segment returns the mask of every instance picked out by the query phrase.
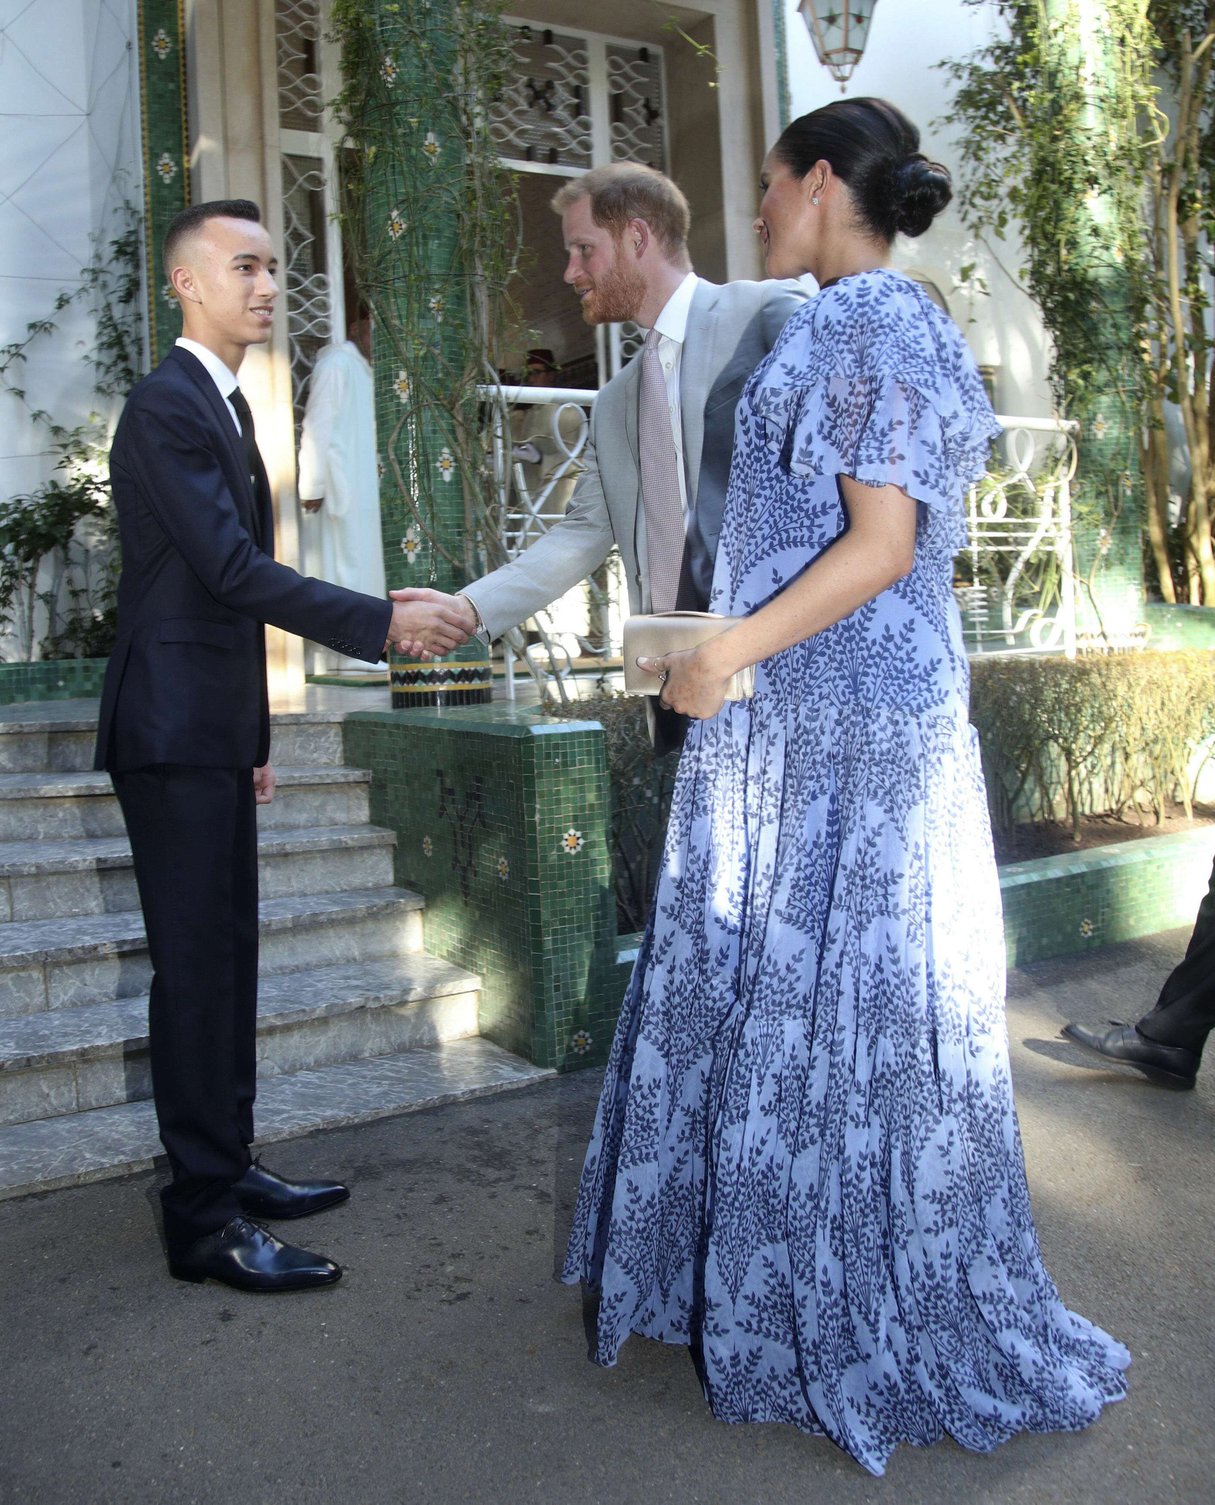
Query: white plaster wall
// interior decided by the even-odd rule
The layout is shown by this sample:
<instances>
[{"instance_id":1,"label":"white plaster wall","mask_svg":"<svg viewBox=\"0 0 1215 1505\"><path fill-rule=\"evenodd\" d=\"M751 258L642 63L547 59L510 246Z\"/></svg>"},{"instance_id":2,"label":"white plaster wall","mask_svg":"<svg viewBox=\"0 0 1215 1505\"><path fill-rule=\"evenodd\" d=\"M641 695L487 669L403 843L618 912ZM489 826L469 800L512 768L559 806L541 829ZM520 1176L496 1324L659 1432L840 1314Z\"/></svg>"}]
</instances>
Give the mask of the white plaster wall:
<instances>
[{"instance_id":1,"label":"white plaster wall","mask_svg":"<svg viewBox=\"0 0 1215 1505\"><path fill-rule=\"evenodd\" d=\"M4 99L5 128L0 133L0 345L23 339L29 322L53 316L59 329L33 344L22 380L31 405L69 429L83 421L94 404L92 371L83 358L94 344L93 318L78 304L54 315L57 294L77 289L98 239L104 245L117 229L116 211L125 197L140 198L139 129L134 0L0 0L0 99ZM24 494L51 474L45 430L33 423L25 406L9 394L0 395L0 497Z\"/></svg>"},{"instance_id":2,"label":"white plaster wall","mask_svg":"<svg viewBox=\"0 0 1215 1505\"><path fill-rule=\"evenodd\" d=\"M945 296L979 363L995 367L996 408L1003 414L1046 417L1054 410L1048 382L1049 345L1038 310L1017 279L1021 254L1015 242L994 242L995 256L972 240L952 204L924 236L916 240L899 239L895 252L896 265L931 279ZM958 177L964 144L941 118L949 114L951 80L934 65L946 58L962 58L984 43L993 20L987 8L966 6L961 0L877 0L865 53L846 87L847 96L880 96L899 106L921 129L924 153L943 162ZM841 86L818 61L795 0L785 0L791 111L796 116L841 97ZM988 291L986 295L961 281L962 268L974 262Z\"/></svg>"},{"instance_id":3,"label":"white plaster wall","mask_svg":"<svg viewBox=\"0 0 1215 1505\"><path fill-rule=\"evenodd\" d=\"M134 52L128 47L135 30L134 0L0 0L0 92L8 122L0 137L0 344L23 338L28 321L51 315L57 294L79 287L81 271L93 258L95 237L111 235L123 196L140 196L138 97ZM93 339L92 320L76 307L57 317L61 332L34 343L27 367L30 400L69 426L88 413L92 395L91 373L81 359ZM6 492L23 489L38 478L42 441L10 397L0 407L0 483Z\"/></svg>"}]
</instances>

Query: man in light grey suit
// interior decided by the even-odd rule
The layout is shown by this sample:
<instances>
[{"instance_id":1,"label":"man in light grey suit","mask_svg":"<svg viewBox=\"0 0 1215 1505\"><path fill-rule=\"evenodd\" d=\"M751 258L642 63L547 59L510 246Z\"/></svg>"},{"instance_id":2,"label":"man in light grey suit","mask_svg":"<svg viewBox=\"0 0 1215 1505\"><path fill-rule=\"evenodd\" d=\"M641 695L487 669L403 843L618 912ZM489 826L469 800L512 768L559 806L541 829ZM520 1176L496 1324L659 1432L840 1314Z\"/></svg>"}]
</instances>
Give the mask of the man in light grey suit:
<instances>
[{"instance_id":1,"label":"man in light grey suit","mask_svg":"<svg viewBox=\"0 0 1215 1505\"><path fill-rule=\"evenodd\" d=\"M746 380L807 294L794 283L737 281L719 287L694 275L686 243L691 214L682 192L666 176L639 164L620 163L595 169L563 186L551 203L561 220L568 261L564 278L581 302L584 321L591 325L629 320L656 332L669 406L686 538L676 606L704 610L708 600L731 459L735 407ZM558 598L602 565L614 542L620 547L632 612L653 609L638 435L639 356L600 390L592 411L585 466L563 517L517 558L467 587L457 597L469 632L483 631L491 640ZM656 749L663 752L682 741L683 719L669 712L656 729Z\"/></svg>"}]
</instances>

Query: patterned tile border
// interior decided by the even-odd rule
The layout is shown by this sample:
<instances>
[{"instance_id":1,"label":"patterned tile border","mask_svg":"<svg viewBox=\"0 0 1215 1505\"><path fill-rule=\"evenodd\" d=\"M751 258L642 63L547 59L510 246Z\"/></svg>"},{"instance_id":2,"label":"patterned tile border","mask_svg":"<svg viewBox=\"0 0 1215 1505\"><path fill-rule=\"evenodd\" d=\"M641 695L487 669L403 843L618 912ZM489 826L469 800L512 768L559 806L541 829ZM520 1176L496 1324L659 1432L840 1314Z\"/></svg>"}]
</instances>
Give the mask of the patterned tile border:
<instances>
[{"instance_id":1,"label":"patterned tile border","mask_svg":"<svg viewBox=\"0 0 1215 1505\"><path fill-rule=\"evenodd\" d=\"M165 236L170 220L190 202L185 45L184 0L139 0L139 52L145 219L146 287L150 352L153 366L163 357L181 330L175 298L169 296L161 262Z\"/></svg>"}]
</instances>

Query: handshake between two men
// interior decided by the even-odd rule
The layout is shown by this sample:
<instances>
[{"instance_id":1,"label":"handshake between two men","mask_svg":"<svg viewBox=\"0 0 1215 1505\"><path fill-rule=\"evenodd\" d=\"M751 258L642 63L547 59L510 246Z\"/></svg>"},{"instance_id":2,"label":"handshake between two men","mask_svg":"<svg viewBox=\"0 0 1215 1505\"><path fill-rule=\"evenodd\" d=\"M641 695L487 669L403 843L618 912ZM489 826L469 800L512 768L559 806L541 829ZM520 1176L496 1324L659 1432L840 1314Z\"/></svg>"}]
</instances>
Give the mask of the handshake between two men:
<instances>
[{"instance_id":1,"label":"handshake between two men","mask_svg":"<svg viewBox=\"0 0 1215 1505\"><path fill-rule=\"evenodd\" d=\"M388 592L394 605L384 655L391 649L412 658L440 658L465 643L478 629L479 623L475 609L467 598L451 595L428 588L410 588Z\"/></svg>"}]
</instances>

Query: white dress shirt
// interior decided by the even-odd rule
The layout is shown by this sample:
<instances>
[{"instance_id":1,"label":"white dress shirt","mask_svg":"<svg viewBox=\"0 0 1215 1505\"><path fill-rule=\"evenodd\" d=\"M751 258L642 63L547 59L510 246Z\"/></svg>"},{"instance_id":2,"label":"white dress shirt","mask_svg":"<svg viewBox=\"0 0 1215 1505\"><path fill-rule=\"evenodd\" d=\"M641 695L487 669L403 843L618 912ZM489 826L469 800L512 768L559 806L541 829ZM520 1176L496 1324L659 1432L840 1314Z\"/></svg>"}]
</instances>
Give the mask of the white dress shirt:
<instances>
[{"instance_id":1,"label":"white dress shirt","mask_svg":"<svg viewBox=\"0 0 1215 1505\"><path fill-rule=\"evenodd\" d=\"M241 426L235 409L229 399L231 394L239 385L237 376L212 352L206 347L197 342L185 337L177 337L175 344L187 350L201 362L215 383L229 411L238 435L241 434Z\"/></svg>"}]
</instances>

